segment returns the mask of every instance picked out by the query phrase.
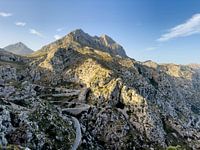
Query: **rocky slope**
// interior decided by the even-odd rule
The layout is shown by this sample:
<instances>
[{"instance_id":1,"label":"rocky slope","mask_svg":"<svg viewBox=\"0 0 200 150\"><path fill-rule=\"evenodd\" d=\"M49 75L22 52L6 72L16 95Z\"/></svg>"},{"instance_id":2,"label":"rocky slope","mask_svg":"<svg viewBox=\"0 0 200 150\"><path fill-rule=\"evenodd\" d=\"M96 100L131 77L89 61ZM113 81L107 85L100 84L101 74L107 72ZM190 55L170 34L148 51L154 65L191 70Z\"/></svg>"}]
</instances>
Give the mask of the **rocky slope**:
<instances>
[{"instance_id":1,"label":"rocky slope","mask_svg":"<svg viewBox=\"0 0 200 150\"><path fill-rule=\"evenodd\" d=\"M17 42L19 43L12 44L5 47L4 46L4 50L5 50L12 53L19 55L25 55L33 53L34 51L29 48L24 44L21 42Z\"/></svg>"},{"instance_id":2,"label":"rocky slope","mask_svg":"<svg viewBox=\"0 0 200 150\"><path fill-rule=\"evenodd\" d=\"M171 145L180 145L182 149L200 149L200 94L200 78L199 69L195 67L170 64L158 64L151 61L139 62L127 57L122 47L107 36L97 37L93 37L85 33L81 30L76 30L59 40L44 47L30 56L24 64L16 63L11 59L5 60L1 59L0 78L1 112L4 116L0 123L1 129L1 134L0 142L2 146L17 146L21 148L40 149L149 149L165 149ZM16 114L13 122L12 113ZM23 140L18 139L22 136ZM21 123L20 120L26 120Z\"/></svg>"}]
</instances>

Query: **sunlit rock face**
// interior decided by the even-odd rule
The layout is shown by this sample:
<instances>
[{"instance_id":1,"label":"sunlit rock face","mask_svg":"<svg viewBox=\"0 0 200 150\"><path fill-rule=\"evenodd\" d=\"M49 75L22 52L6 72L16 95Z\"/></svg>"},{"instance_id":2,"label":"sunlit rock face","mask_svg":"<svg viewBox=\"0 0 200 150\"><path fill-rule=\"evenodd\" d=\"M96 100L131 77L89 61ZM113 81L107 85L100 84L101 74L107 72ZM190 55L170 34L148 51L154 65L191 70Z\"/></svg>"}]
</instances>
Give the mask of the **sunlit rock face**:
<instances>
[{"instance_id":1,"label":"sunlit rock face","mask_svg":"<svg viewBox=\"0 0 200 150\"><path fill-rule=\"evenodd\" d=\"M105 35L98 37L89 35L81 30L75 30L63 38L44 47L27 58L28 60L21 63L16 59L14 63L9 59L1 59L0 68L0 93L4 115L9 125L5 127L2 120L1 126L4 128L0 142L5 146L10 144L19 145L23 148L27 147L41 149L66 149L70 148L89 149L163 149L170 145L179 145L184 149L200 149L200 137L199 133L200 127L200 94L200 78L198 66L191 65L187 66L171 64L158 64L152 61L140 62L127 57L122 47L115 42L109 37ZM22 130L16 130L8 114L14 112L24 113L16 118L25 117L25 122L26 128ZM20 142L13 137L17 131L17 136L24 134L24 139Z\"/></svg>"}]
</instances>

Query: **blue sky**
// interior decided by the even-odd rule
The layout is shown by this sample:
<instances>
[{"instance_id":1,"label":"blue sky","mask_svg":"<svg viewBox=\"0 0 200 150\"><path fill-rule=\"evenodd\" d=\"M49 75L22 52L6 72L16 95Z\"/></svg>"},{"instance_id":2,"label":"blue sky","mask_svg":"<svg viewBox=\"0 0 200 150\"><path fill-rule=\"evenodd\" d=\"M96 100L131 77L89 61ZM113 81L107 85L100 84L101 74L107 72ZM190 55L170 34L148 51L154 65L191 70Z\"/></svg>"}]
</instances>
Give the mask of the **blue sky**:
<instances>
[{"instance_id":1,"label":"blue sky","mask_svg":"<svg viewBox=\"0 0 200 150\"><path fill-rule=\"evenodd\" d=\"M200 1L196 0L112 0L0 0L0 47L3 47L9 44L21 41L33 49L36 50L60 37L65 35L75 29L82 28L83 30L91 35L96 35L107 34L124 47L128 55L133 58L140 61L151 60L161 63L176 63L181 64L196 63L200 63Z\"/></svg>"}]
</instances>

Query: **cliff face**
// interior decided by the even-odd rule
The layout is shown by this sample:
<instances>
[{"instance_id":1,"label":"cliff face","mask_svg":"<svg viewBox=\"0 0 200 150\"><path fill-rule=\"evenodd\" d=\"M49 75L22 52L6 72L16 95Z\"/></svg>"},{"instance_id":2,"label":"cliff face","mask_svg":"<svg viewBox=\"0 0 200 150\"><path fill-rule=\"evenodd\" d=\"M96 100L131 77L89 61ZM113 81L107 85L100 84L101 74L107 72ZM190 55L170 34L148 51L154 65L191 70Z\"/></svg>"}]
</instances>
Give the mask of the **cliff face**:
<instances>
[{"instance_id":1,"label":"cliff face","mask_svg":"<svg viewBox=\"0 0 200 150\"><path fill-rule=\"evenodd\" d=\"M24 108L37 108L39 104L42 109L47 109L51 115L59 114L61 122L67 122L68 126L63 125L60 129L60 140L53 139L53 144L43 142L39 144L39 149L48 145L50 149L55 148L53 145L64 142L64 140L69 140L72 148L89 149L148 149L152 148L157 149L163 149L170 145L181 145L182 148L191 149L200 149L200 136L199 132L200 126L200 104L199 95L200 79L198 67L176 65L174 64L164 64L162 65L149 61L142 63L127 57L120 46L110 38L106 36L98 37L92 37L80 30L76 30L65 37L53 43L42 48L30 57L30 63L26 63L25 69L16 68L20 66L12 66L12 61L8 67L15 69L11 74L16 74L7 79L2 72L1 76L3 86L0 90L10 89L11 93L22 93L24 86L34 86L32 93L35 92L34 96L29 95L33 102ZM13 103L17 105L22 105L26 102L13 100L18 98L18 94L11 94L2 92L2 96L7 103ZM16 144L16 141L9 141L10 137L6 136L10 131L6 130L4 138L9 144ZM21 146L31 148L33 145L20 142ZM62 128L67 130L73 127L75 129L65 134ZM51 120L47 120L55 125L56 120L50 115ZM33 121L40 124L40 117L30 121ZM1 64L3 72L5 72L6 64ZM49 134L49 130L45 131L40 131L44 134ZM12 112L5 107L6 111ZM34 112L30 112L35 117ZM25 96L24 101L28 100ZM29 140L34 139L31 136ZM65 149L65 145L61 148ZM68 137L63 136L68 134ZM56 112L51 111L56 110Z\"/></svg>"}]
</instances>

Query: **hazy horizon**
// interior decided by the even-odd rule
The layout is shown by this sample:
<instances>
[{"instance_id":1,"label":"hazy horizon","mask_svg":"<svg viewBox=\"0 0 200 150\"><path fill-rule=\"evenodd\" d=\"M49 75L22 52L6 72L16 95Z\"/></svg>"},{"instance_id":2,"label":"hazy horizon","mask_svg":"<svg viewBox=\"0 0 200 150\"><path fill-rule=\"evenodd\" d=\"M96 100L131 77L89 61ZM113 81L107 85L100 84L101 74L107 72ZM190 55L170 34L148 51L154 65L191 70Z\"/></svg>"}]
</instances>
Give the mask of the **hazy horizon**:
<instances>
[{"instance_id":1,"label":"hazy horizon","mask_svg":"<svg viewBox=\"0 0 200 150\"><path fill-rule=\"evenodd\" d=\"M0 47L2 48L10 44L13 44L17 42L22 42L32 49L37 50L43 46L67 34L71 31L81 28L87 33L93 36L95 35L99 36L103 34L107 34L117 42L124 47L128 56L137 60L142 61L151 60L160 63L174 63L179 64L200 63L200 44L198 40L200 37L200 10L199 6L200 2L194 0L188 1L166 1L162 0L158 1L144 0L137 0L133 1L129 0L125 1L112 0L94 1L89 0L83 1L79 0L71 1L58 0L60 1L42 1L36 0L32 1L18 0L2 0L0 3Z\"/></svg>"}]
</instances>

